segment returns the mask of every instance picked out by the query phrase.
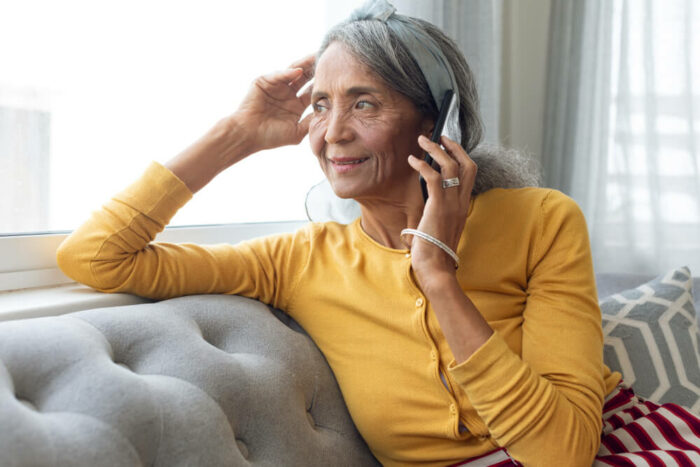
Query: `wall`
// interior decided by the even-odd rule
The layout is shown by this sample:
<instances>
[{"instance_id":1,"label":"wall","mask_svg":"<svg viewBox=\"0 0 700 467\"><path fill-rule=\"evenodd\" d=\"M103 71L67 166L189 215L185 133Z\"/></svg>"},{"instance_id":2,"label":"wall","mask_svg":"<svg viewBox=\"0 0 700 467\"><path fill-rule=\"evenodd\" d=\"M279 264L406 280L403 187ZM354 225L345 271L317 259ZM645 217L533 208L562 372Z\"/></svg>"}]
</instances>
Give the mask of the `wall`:
<instances>
[{"instance_id":1,"label":"wall","mask_svg":"<svg viewBox=\"0 0 700 467\"><path fill-rule=\"evenodd\" d=\"M535 155L537 159L541 160L544 114L544 97L546 82L548 40L549 36L549 12L552 0L505 0L503 5L502 76L500 126L501 143L524 150Z\"/></svg>"}]
</instances>

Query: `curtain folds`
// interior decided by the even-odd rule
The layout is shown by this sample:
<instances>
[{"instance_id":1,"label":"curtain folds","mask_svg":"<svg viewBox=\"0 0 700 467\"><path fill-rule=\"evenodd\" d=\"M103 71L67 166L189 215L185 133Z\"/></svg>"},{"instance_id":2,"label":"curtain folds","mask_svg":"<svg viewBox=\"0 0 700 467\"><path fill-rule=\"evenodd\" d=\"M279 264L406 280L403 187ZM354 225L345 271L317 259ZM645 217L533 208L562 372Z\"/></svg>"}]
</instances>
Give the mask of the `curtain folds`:
<instances>
[{"instance_id":1,"label":"curtain folds","mask_svg":"<svg viewBox=\"0 0 700 467\"><path fill-rule=\"evenodd\" d=\"M700 66L697 54L700 41L700 13L698 5L689 0L599 1L571 2L567 0L552 0L543 153L542 157L546 184L570 194L581 206L588 220L596 272L658 273L677 266L688 265L695 275L700 275L700 162L697 147L699 141Z\"/></svg>"}]
</instances>

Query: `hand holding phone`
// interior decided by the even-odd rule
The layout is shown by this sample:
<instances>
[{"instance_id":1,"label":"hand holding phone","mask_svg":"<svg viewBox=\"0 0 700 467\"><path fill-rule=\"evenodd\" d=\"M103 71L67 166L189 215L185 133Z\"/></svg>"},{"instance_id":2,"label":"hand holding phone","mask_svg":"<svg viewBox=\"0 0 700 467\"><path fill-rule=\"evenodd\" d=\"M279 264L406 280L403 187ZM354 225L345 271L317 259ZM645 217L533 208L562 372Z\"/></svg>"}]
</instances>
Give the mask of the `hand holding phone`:
<instances>
[{"instance_id":1,"label":"hand holding phone","mask_svg":"<svg viewBox=\"0 0 700 467\"><path fill-rule=\"evenodd\" d=\"M454 95L454 91L450 89L445 92L439 110L439 114L432 133L431 141L435 142L439 142L448 114L449 113ZM419 174L419 179L424 200L427 201L428 195L427 185L423 177ZM440 167L433 167L433 159L428 152L425 152L424 161L440 172Z\"/></svg>"}]
</instances>

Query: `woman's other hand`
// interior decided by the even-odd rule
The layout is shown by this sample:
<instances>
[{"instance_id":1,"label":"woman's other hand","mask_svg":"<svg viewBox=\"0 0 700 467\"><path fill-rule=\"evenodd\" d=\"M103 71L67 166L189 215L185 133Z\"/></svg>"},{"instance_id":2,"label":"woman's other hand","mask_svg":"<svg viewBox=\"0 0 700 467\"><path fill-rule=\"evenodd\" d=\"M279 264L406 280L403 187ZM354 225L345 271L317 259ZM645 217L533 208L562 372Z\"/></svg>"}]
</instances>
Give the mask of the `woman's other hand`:
<instances>
[{"instance_id":1,"label":"woman's other hand","mask_svg":"<svg viewBox=\"0 0 700 467\"><path fill-rule=\"evenodd\" d=\"M297 97L298 92L313 76L315 57L311 55L294 63L286 70L269 74L256 79L247 95L235 113L221 120L207 133L167 163L166 167L185 183L191 192L195 193L206 185L220 172L255 152L280 146L299 143L307 133L311 114L302 120L301 116L310 103L310 88Z\"/></svg>"},{"instance_id":2,"label":"woman's other hand","mask_svg":"<svg viewBox=\"0 0 700 467\"><path fill-rule=\"evenodd\" d=\"M311 55L291 64L288 69L271 73L257 78L232 118L247 129L248 147L249 153L291 144L298 144L308 132L310 115L301 120L303 113L310 103L310 87L297 97L299 90L313 78L315 55Z\"/></svg>"},{"instance_id":3,"label":"woman's other hand","mask_svg":"<svg viewBox=\"0 0 700 467\"><path fill-rule=\"evenodd\" d=\"M422 218L416 228L440 240L456 251L467 217L473 187L477 171L477 165L459 144L445 136L440 137L444 149L424 136L420 136L418 142L422 149L429 153L440 167L440 172L434 169L423 160L409 155L409 163L413 169L420 173L426 181L429 196L425 205ZM414 236L411 240L412 265L417 281L425 292L434 285L431 281L439 282L444 280L446 274L455 276L455 262L448 254L438 247ZM459 185L443 188L443 179L459 178Z\"/></svg>"}]
</instances>

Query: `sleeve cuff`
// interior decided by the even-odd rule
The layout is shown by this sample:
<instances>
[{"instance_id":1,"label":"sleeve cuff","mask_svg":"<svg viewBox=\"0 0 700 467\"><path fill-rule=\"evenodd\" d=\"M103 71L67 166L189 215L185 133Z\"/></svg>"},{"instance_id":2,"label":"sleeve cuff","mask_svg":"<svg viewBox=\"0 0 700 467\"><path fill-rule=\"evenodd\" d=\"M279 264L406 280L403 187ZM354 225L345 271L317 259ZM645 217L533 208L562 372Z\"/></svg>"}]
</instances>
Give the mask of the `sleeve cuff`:
<instances>
[{"instance_id":1,"label":"sleeve cuff","mask_svg":"<svg viewBox=\"0 0 700 467\"><path fill-rule=\"evenodd\" d=\"M485 390L498 389L502 384L502 377L488 377L487 372L493 372L494 368L498 368L498 375L513 375L522 369L522 360L510 348L498 332L494 330L490 338L466 360L458 364L453 360L448 366L448 370L459 385L466 388L475 384L483 385Z\"/></svg>"},{"instance_id":2,"label":"sleeve cuff","mask_svg":"<svg viewBox=\"0 0 700 467\"><path fill-rule=\"evenodd\" d=\"M152 161L141 177L120 193L113 198L117 201L122 202L134 209L147 215L162 225L167 225L176 212L194 196L184 182L162 164Z\"/></svg>"}]
</instances>

